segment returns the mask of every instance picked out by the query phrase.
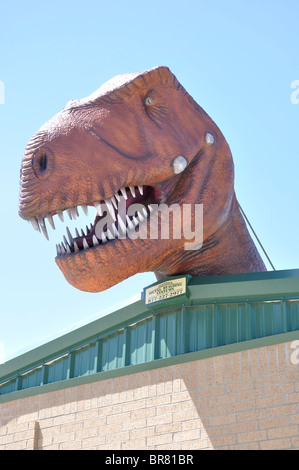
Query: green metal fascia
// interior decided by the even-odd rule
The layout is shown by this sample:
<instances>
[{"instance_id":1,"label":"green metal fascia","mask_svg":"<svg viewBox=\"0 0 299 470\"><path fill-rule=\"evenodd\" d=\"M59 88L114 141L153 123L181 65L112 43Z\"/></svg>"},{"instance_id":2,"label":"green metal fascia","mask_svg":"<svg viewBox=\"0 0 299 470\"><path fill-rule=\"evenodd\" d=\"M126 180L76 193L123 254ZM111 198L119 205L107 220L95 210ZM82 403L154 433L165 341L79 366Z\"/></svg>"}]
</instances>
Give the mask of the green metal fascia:
<instances>
[{"instance_id":1,"label":"green metal fascia","mask_svg":"<svg viewBox=\"0 0 299 470\"><path fill-rule=\"evenodd\" d=\"M128 366L112 370L74 378L40 386L30 388L9 393L0 396L0 404L6 402L56 391L68 388L123 376L151 370L204 359L221 355L225 355L242 351L259 348L276 344L284 343L299 339L299 330L291 332L259 338L252 340L232 344L184 354L156 360L145 363Z\"/></svg>"},{"instance_id":2,"label":"green metal fascia","mask_svg":"<svg viewBox=\"0 0 299 470\"><path fill-rule=\"evenodd\" d=\"M215 304L223 302L251 301L291 299L299 299L299 270L280 271L259 273L239 274L201 278L193 278L188 282L189 299L184 299L184 305L190 305ZM140 300L82 327L17 357L0 366L0 382L24 373L39 365L54 359L65 353L68 353L75 349L114 332L144 318L150 317L153 313L145 306L144 299ZM156 314L167 312L168 308L164 308L162 303ZM171 308L182 305L180 297Z\"/></svg>"}]
</instances>

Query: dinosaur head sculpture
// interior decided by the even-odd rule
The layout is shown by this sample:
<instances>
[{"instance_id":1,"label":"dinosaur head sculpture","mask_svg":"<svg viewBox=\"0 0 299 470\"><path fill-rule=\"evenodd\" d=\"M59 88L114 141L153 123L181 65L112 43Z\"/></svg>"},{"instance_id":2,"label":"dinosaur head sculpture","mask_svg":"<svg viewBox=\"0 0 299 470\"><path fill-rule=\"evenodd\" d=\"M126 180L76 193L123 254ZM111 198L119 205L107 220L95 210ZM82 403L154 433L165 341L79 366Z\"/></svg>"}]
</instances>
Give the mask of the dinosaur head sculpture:
<instances>
[{"instance_id":1,"label":"dinosaur head sculpture","mask_svg":"<svg viewBox=\"0 0 299 470\"><path fill-rule=\"evenodd\" d=\"M239 210L234 191L234 171L231 153L222 133L211 119L184 89L167 67L162 66L137 74L120 75L107 82L94 93L86 98L69 102L64 109L39 129L28 143L23 157L20 181L19 212L21 217L30 220L36 230L42 230L48 238L46 221L54 227L53 217L57 214L63 220L63 210L76 219L80 205L86 214L89 206L95 206L96 214L91 226L84 232L73 234L67 229L68 239L57 246L56 262L67 280L78 289L93 292L104 290L139 272L154 271L159 278L169 275L188 273L194 276L265 270L264 265L249 235ZM186 250L184 235L185 218L175 216L166 209L173 205L180 207L201 204L203 208L202 243L196 249ZM151 210L158 207L158 215L155 221L158 232L166 216L173 224L173 230L168 237L150 237ZM140 210L134 210L128 215L133 204L139 204ZM174 236L175 226L179 227L180 237ZM128 236L129 229L133 233L138 231L138 236ZM120 214L120 203L125 209L125 215Z\"/></svg>"}]
</instances>

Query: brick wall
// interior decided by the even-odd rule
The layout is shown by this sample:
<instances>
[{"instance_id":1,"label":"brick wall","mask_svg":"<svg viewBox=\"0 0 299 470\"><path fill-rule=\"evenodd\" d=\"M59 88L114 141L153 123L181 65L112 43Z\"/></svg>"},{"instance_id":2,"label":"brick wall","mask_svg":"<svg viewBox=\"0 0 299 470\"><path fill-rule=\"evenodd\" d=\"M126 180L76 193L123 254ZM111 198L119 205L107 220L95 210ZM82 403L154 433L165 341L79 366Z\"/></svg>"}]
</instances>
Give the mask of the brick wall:
<instances>
[{"instance_id":1,"label":"brick wall","mask_svg":"<svg viewBox=\"0 0 299 470\"><path fill-rule=\"evenodd\" d=\"M116 450L135 449L183 450L202 449L299 449L299 366L292 363L292 343L283 343L170 366L42 394L7 402L0 404L0 450L17 449L100 449Z\"/></svg>"}]
</instances>

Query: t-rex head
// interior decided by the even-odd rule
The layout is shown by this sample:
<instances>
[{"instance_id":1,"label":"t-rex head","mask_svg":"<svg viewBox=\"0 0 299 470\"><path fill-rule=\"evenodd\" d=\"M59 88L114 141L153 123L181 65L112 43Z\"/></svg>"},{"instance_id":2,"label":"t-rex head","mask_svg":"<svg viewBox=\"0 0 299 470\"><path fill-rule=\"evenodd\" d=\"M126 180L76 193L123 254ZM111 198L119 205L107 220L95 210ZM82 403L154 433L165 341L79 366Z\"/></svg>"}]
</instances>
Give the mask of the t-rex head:
<instances>
[{"instance_id":1,"label":"t-rex head","mask_svg":"<svg viewBox=\"0 0 299 470\"><path fill-rule=\"evenodd\" d=\"M187 273L192 275L215 274L265 269L251 241L237 207L233 186L234 174L230 150L219 128L185 90L167 67L161 66L142 73L120 75L109 81L87 98L69 102L64 109L39 129L28 143L23 157L20 181L19 212L22 218L29 219L37 230L42 229L47 238L46 219L54 227L53 216L57 214L63 220L63 210L76 219L80 205L86 214L88 206L95 206L97 211L94 222L86 232L71 235L68 229L68 239L58 245L56 261L67 280L78 289L93 292L104 290L139 272L154 271L158 278L168 275ZM167 207L174 205L203 204L203 244L195 250L185 250L185 236L174 236L175 226L179 226L179 233L184 234L185 217L169 216L174 225L169 237L151 238L150 233L151 211L154 207L159 215L155 220L159 231L163 218L168 217ZM127 215L120 214L120 203L128 213L131 206L138 203L140 208ZM158 211L157 206L162 202L165 206Z\"/></svg>"}]
</instances>

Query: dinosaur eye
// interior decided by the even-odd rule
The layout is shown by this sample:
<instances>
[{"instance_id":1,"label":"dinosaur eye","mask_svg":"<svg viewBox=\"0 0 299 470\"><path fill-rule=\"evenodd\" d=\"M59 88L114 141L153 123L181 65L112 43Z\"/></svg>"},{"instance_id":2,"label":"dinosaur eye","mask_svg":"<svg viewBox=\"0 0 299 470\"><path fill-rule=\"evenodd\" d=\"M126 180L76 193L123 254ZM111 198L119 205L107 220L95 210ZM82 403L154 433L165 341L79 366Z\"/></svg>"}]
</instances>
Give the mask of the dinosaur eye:
<instances>
[{"instance_id":1,"label":"dinosaur eye","mask_svg":"<svg viewBox=\"0 0 299 470\"><path fill-rule=\"evenodd\" d=\"M147 96L144 101L144 103L147 107L148 106L152 105L154 101L152 97L151 96Z\"/></svg>"}]
</instances>

